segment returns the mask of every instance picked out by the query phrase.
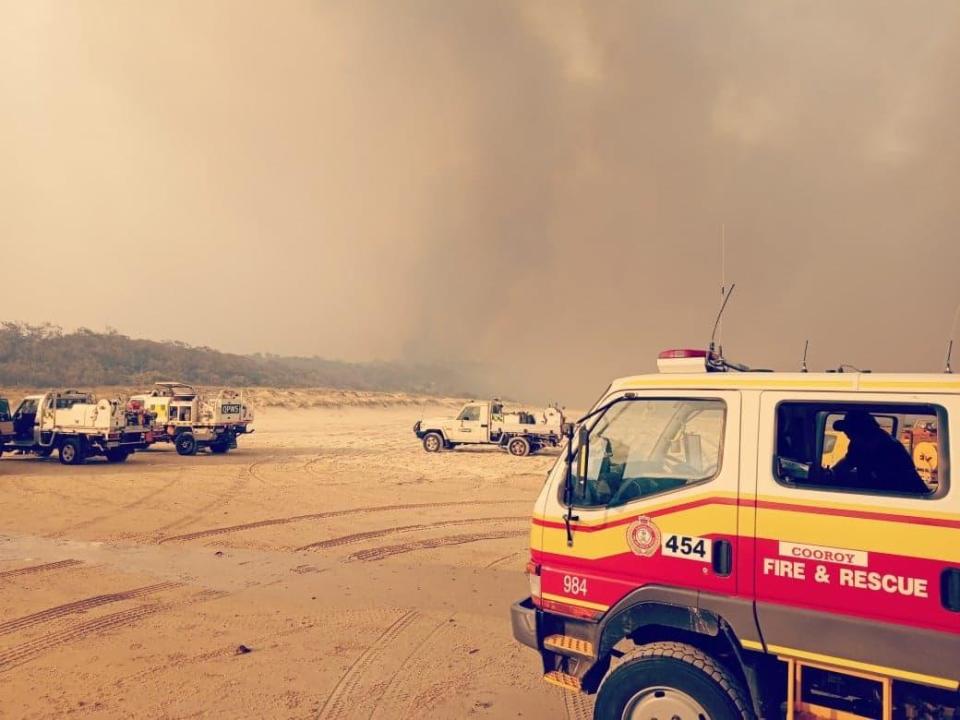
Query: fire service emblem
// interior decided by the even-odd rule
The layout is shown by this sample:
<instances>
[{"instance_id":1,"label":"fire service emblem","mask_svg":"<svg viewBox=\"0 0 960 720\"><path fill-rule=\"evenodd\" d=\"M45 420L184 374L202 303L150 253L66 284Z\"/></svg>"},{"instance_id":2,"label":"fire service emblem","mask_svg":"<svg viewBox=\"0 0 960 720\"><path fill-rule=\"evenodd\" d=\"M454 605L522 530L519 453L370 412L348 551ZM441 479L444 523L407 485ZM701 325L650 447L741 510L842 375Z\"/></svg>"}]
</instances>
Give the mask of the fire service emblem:
<instances>
[{"instance_id":1,"label":"fire service emblem","mask_svg":"<svg viewBox=\"0 0 960 720\"><path fill-rule=\"evenodd\" d=\"M627 543L634 554L644 557L652 557L660 546L661 534L659 529L649 517L639 517L627 527L626 535Z\"/></svg>"}]
</instances>

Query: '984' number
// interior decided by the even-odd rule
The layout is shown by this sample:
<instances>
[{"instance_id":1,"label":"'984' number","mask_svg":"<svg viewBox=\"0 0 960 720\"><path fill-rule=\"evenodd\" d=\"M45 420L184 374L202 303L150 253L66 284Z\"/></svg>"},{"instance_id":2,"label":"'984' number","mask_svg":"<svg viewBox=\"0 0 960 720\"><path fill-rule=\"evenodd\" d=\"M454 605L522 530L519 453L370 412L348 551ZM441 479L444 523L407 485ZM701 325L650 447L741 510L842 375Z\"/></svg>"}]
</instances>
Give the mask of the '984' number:
<instances>
[{"instance_id":1,"label":"'984' number","mask_svg":"<svg viewBox=\"0 0 960 720\"><path fill-rule=\"evenodd\" d=\"M577 576L563 575L563 589L566 594L587 596L587 582L586 578L578 577Z\"/></svg>"}]
</instances>

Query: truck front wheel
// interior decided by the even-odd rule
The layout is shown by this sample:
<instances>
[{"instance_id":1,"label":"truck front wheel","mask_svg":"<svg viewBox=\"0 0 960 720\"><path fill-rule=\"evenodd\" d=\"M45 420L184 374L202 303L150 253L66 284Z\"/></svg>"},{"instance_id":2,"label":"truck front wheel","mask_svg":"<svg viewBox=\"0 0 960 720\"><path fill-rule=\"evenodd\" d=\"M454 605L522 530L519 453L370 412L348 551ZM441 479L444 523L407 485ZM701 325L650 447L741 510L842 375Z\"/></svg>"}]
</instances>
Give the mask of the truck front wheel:
<instances>
[{"instance_id":1,"label":"truck front wheel","mask_svg":"<svg viewBox=\"0 0 960 720\"><path fill-rule=\"evenodd\" d=\"M80 464L85 460L82 446L79 440L75 439L67 439L60 445L59 452L59 459L62 464L69 465L75 465Z\"/></svg>"},{"instance_id":2,"label":"truck front wheel","mask_svg":"<svg viewBox=\"0 0 960 720\"><path fill-rule=\"evenodd\" d=\"M198 447L197 442L192 433L185 433L178 435L175 441L176 450L179 455L186 456L195 455Z\"/></svg>"},{"instance_id":3,"label":"truck front wheel","mask_svg":"<svg viewBox=\"0 0 960 720\"><path fill-rule=\"evenodd\" d=\"M424 437L422 443L426 452L439 452L444 446L444 442L442 436L435 432L429 432Z\"/></svg>"},{"instance_id":4,"label":"truck front wheel","mask_svg":"<svg viewBox=\"0 0 960 720\"><path fill-rule=\"evenodd\" d=\"M508 442L507 447L510 454L519 457L530 455L531 449L531 445L524 437L515 437Z\"/></svg>"},{"instance_id":5,"label":"truck front wheel","mask_svg":"<svg viewBox=\"0 0 960 720\"><path fill-rule=\"evenodd\" d=\"M737 679L714 659L693 646L677 642L659 642L641 646L624 656L620 664L606 676L599 690L595 711L595 720L670 718L685 720L752 720L754 716L750 702Z\"/></svg>"}]
</instances>

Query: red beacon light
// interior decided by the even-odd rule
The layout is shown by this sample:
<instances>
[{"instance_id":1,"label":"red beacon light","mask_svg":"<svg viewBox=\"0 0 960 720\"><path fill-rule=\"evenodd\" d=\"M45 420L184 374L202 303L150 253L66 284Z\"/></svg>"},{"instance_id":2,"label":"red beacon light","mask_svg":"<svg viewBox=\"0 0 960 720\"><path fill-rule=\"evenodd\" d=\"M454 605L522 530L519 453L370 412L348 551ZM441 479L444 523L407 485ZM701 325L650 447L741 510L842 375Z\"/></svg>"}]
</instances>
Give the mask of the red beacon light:
<instances>
[{"instance_id":1,"label":"red beacon light","mask_svg":"<svg viewBox=\"0 0 960 720\"><path fill-rule=\"evenodd\" d=\"M659 353L657 361L659 373L684 373L707 372L708 368L707 360L709 355L708 351L699 349L669 349Z\"/></svg>"}]
</instances>

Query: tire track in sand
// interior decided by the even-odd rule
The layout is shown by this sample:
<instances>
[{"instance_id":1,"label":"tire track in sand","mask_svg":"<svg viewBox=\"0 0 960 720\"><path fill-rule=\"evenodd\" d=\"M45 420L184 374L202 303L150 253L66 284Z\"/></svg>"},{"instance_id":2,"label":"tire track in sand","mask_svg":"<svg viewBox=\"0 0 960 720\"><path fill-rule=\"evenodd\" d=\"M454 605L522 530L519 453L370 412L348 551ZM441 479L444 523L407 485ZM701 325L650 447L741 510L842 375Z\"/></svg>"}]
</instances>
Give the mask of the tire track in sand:
<instances>
[{"instance_id":1,"label":"tire track in sand","mask_svg":"<svg viewBox=\"0 0 960 720\"><path fill-rule=\"evenodd\" d=\"M581 693L562 689L557 689L562 693L565 713L567 720L592 720L594 716L594 697L585 695Z\"/></svg>"},{"instance_id":2,"label":"tire track in sand","mask_svg":"<svg viewBox=\"0 0 960 720\"><path fill-rule=\"evenodd\" d=\"M502 516L449 520L432 523L417 524L363 532L342 536L312 543L296 548L297 551L324 549L356 543L396 534L471 524L504 522L511 521L529 521L529 514L520 516Z\"/></svg>"},{"instance_id":3,"label":"tire track in sand","mask_svg":"<svg viewBox=\"0 0 960 720\"><path fill-rule=\"evenodd\" d=\"M473 654L469 645L464 645L462 636L458 637L457 632L464 629L454 624L455 614L446 618L433 627L427 635L404 659L400 669L391 676L370 715L371 720L382 718L420 718L429 716L439 704L464 691L467 686L485 675L496 661ZM438 676L436 658L449 654L463 659L474 658L454 671Z\"/></svg>"},{"instance_id":4,"label":"tire track in sand","mask_svg":"<svg viewBox=\"0 0 960 720\"><path fill-rule=\"evenodd\" d=\"M484 569L491 569L500 565L522 554L525 551L515 551L494 560L484 566Z\"/></svg>"},{"instance_id":5,"label":"tire track in sand","mask_svg":"<svg viewBox=\"0 0 960 720\"><path fill-rule=\"evenodd\" d=\"M420 659L424 654L423 650L432 640L446 629L453 620L452 616L438 622L427 634L423 639L417 642L386 681L384 690L378 698L370 714L370 719L374 720L381 710L388 713L387 717L396 717L405 718L418 716L415 714L397 713L389 707L404 703L410 698L409 690L412 684L410 682L412 661Z\"/></svg>"},{"instance_id":6,"label":"tire track in sand","mask_svg":"<svg viewBox=\"0 0 960 720\"><path fill-rule=\"evenodd\" d=\"M317 720L336 720L347 716L352 709L350 702L356 694L363 676L383 651L395 641L402 632L420 616L419 611L411 610L401 615L354 661L337 683L318 714Z\"/></svg>"},{"instance_id":7,"label":"tire track in sand","mask_svg":"<svg viewBox=\"0 0 960 720\"><path fill-rule=\"evenodd\" d=\"M311 520L316 520L351 515L404 510L470 506L480 506L519 503L529 503L528 499L511 499L507 500L486 500L416 503L354 508L269 519L236 525L214 528L160 538L155 542L162 544L167 542L191 540L271 526L282 525Z\"/></svg>"},{"instance_id":8,"label":"tire track in sand","mask_svg":"<svg viewBox=\"0 0 960 720\"><path fill-rule=\"evenodd\" d=\"M362 561L366 562L380 560L390 556L423 550L466 544L475 542L525 536L529 533L528 529L512 531L490 531L482 533L474 533L424 539L393 545L384 546L358 551L348 556L344 562Z\"/></svg>"},{"instance_id":9,"label":"tire track in sand","mask_svg":"<svg viewBox=\"0 0 960 720\"><path fill-rule=\"evenodd\" d=\"M161 612L196 603L218 598L226 594L218 591L202 591L184 602L159 603L131 608L90 620L26 641L0 652L0 675L33 660L45 653L101 634L109 630L130 625Z\"/></svg>"},{"instance_id":10,"label":"tire track in sand","mask_svg":"<svg viewBox=\"0 0 960 720\"><path fill-rule=\"evenodd\" d=\"M82 561L73 559L70 559L21 568L0 572L0 581L9 578L49 571L81 565Z\"/></svg>"},{"instance_id":11,"label":"tire track in sand","mask_svg":"<svg viewBox=\"0 0 960 720\"><path fill-rule=\"evenodd\" d=\"M29 627L49 622L68 615L84 612L104 605L138 598L182 586L182 583L170 582L164 582L157 584L115 593L99 595L43 610L26 616L0 623L0 636L10 634Z\"/></svg>"},{"instance_id":12,"label":"tire track in sand","mask_svg":"<svg viewBox=\"0 0 960 720\"><path fill-rule=\"evenodd\" d=\"M225 491L205 504L195 508L190 512L182 517L156 529L151 535L138 538L142 540L153 539L167 531L179 529L199 520L210 512L227 504L254 479L264 482L264 478L259 471L260 467L276 460L278 456L269 456L261 460L252 462L241 469L236 478ZM161 543L166 540L162 538L157 543Z\"/></svg>"},{"instance_id":13,"label":"tire track in sand","mask_svg":"<svg viewBox=\"0 0 960 720\"><path fill-rule=\"evenodd\" d=\"M136 508L167 491L183 479L186 471L180 470L174 478L144 495L129 503L118 506L109 512L66 526L48 536L54 538L61 538L71 532L89 527L105 520L114 518L117 514L127 512Z\"/></svg>"}]
</instances>

